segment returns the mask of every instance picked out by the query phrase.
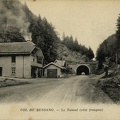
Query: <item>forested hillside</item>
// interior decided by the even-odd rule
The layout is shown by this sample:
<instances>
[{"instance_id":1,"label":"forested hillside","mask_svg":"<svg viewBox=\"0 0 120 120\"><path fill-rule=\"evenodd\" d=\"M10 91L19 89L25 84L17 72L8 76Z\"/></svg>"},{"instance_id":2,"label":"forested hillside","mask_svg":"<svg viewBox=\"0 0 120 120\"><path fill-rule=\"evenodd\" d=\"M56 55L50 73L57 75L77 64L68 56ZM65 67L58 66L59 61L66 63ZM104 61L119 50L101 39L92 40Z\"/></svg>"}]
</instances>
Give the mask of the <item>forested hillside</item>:
<instances>
[{"instance_id":1,"label":"forested hillside","mask_svg":"<svg viewBox=\"0 0 120 120\"><path fill-rule=\"evenodd\" d=\"M117 22L117 29L116 33L110 36L100 44L98 50L97 48L96 59L102 64L104 61L105 63L105 57L111 58L110 59L110 61L115 63L117 63L115 62L120 63L120 58L119 57L120 53L119 55L120 47L120 17L119 15Z\"/></svg>"},{"instance_id":2,"label":"forested hillside","mask_svg":"<svg viewBox=\"0 0 120 120\"><path fill-rule=\"evenodd\" d=\"M78 41L76 37L75 41L72 36L64 36L62 40L58 37L58 34L52 24L51 22L50 24L46 18L41 18L40 14L39 16L34 15L29 9L26 4L21 4L18 0L14 1L10 0L2 0L4 1L0 1L0 27L0 42L22 42L27 40L30 39L39 47L42 49L45 58L45 62L48 63L55 60L56 59L62 59L64 53L65 51L66 53L64 57L67 55L67 59L75 61L80 61L80 59L87 61L91 60L94 56L92 49L90 47L88 48L80 44L78 44ZM64 52L60 51L62 50L60 49L65 48Z\"/></svg>"},{"instance_id":3,"label":"forested hillside","mask_svg":"<svg viewBox=\"0 0 120 120\"><path fill-rule=\"evenodd\" d=\"M105 40L101 43L97 51L97 56L96 56L98 61L99 61L98 71L95 73L100 74L104 72L105 72L105 75L98 81L97 86L98 86L110 97L113 102L118 103L120 103L120 17L119 15L117 22L117 31L115 31L116 33L110 36Z\"/></svg>"},{"instance_id":4,"label":"forested hillside","mask_svg":"<svg viewBox=\"0 0 120 120\"><path fill-rule=\"evenodd\" d=\"M115 57L116 49L116 35L114 34L110 36L100 44L98 49L97 50L97 54L96 59L101 63L105 62L105 57L111 58L109 59L113 62L115 62L116 56Z\"/></svg>"},{"instance_id":5,"label":"forested hillside","mask_svg":"<svg viewBox=\"0 0 120 120\"><path fill-rule=\"evenodd\" d=\"M80 52L73 51L68 49L65 45L60 43L57 50L58 55L58 59L61 59L71 62L69 61L77 63L78 62L86 62L91 60L87 57L85 56L87 55L81 55Z\"/></svg>"},{"instance_id":6,"label":"forested hillside","mask_svg":"<svg viewBox=\"0 0 120 120\"><path fill-rule=\"evenodd\" d=\"M62 42L65 46L66 44L66 47L73 51L78 52L82 55L86 55L86 58L87 56L90 60L94 58L94 54L91 48L90 47L88 48L83 45L79 44L77 38L75 38L75 41L72 36L72 34L69 38L69 36L65 36L65 34L63 34L63 38Z\"/></svg>"}]
</instances>

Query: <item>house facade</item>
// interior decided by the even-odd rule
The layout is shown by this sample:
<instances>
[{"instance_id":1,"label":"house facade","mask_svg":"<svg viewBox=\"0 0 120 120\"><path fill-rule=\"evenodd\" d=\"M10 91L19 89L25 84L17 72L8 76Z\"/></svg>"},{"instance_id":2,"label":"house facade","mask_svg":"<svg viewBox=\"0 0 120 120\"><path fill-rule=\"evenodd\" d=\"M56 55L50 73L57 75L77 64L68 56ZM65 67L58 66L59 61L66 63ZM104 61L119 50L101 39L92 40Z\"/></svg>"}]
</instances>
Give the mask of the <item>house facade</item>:
<instances>
[{"instance_id":1,"label":"house facade","mask_svg":"<svg viewBox=\"0 0 120 120\"><path fill-rule=\"evenodd\" d=\"M43 74L43 61L44 57L42 53L41 49L37 48L34 43L30 42L14 42L12 43L0 43L0 76L7 77L15 77L24 78L41 77Z\"/></svg>"},{"instance_id":2,"label":"house facade","mask_svg":"<svg viewBox=\"0 0 120 120\"><path fill-rule=\"evenodd\" d=\"M50 63L45 66L44 67L44 77L50 78L54 78L63 77L66 75L66 65L67 65L65 61L58 60L54 60L56 61Z\"/></svg>"}]
</instances>

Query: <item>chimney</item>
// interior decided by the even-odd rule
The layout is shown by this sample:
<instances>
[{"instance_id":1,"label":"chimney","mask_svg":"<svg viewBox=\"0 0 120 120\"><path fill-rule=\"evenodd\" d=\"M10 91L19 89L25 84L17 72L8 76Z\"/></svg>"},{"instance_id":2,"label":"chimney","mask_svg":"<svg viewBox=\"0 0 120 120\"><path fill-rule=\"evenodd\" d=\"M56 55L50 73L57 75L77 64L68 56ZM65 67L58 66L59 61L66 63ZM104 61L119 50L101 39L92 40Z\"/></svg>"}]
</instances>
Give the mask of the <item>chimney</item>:
<instances>
[{"instance_id":1,"label":"chimney","mask_svg":"<svg viewBox=\"0 0 120 120\"><path fill-rule=\"evenodd\" d=\"M32 33L27 33L23 35L23 36L26 41L32 41L31 34Z\"/></svg>"}]
</instances>

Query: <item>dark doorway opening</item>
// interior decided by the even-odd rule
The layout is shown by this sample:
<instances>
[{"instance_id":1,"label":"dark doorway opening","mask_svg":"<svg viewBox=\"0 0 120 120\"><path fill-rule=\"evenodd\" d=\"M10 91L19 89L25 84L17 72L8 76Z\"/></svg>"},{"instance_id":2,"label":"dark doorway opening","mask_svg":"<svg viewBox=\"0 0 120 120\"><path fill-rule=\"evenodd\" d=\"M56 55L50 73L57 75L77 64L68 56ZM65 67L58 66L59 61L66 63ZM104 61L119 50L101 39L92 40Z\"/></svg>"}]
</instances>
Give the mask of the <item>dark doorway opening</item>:
<instances>
[{"instance_id":1,"label":"dark doorway opening","mask_svg":"<svg viewBox=\"0 0 120 120\"><path fill-rule=\"evenodd\" d=\"M0 67L0 76L2 76L2 67Z\"/></svg>"},{"instance_id":2,"label":"dark doorway opening","mask_svg":"<svg viewBox=\"0 0 120 120\"><path fill-rule=\"evenodd\" d=\"M31 67L31 78L41 78L43 75L43 69L38 67L32 66Z\"/></svg>"},{"instance_id":3,"label":"dark doorway opening","mask_svg":"<svg viewBox=\"0 0 120 120\"><path fill-rule=\"evenodd\" d=\"M77 70L77 75L80 75L84 73L85 75L89 75L89 68L87 66L83 65L82 65L78 67Z\"/></svg>"},{"instance_id":4,"label":"dark doorway opening","mask_svg":"<svg viewBox=\"0 0 120 120\"><path fill-rule=\"evenodd\" d=\"M31 76L32 78L36 78L37 77L36 72L37 68L33 66L31 68Z\"/></svg>"}]
</instances>

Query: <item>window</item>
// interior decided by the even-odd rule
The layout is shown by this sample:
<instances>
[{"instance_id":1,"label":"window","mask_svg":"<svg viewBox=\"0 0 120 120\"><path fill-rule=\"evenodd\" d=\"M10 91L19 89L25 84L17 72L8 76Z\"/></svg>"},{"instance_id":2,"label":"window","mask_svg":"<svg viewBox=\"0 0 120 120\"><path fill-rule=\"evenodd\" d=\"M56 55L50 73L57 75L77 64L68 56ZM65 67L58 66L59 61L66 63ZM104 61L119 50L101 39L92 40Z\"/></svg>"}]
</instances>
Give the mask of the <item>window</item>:
<instances>
[{"instance_id":1,"label":"window","mask_svg":"<svg viewBox=\"0 0 120 120\"><path fill-rule=\"evenodd\" d=\"M13 67L11 68L12 72L13 76L16 72L16 68L14 67Z\"/></svg>"},{"instance_id":2,"label":"window","mask_svg":"<svg viewBox=\"0 0 120 120\"><path fill-rule=\"evenodd\" d=\"M37 63L43 64L41 63L43 63L43 59L41 57L37 57Z\"/></svg>"},{"instance_id":3,"label":"window","mask_svg":"<svg viewBox=\"0 0 120 120\"><path fill-rule=\"evenodd\" d=\"M12 56L11 58L11 62L15 63L16 61L16 56Z\"/></svg>"}]
</instances>

